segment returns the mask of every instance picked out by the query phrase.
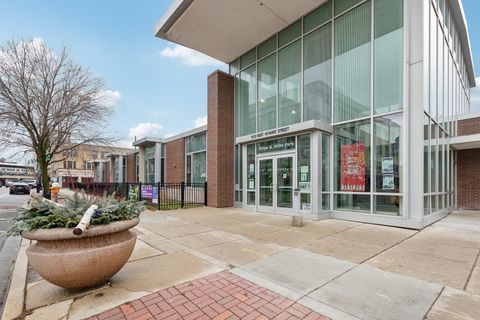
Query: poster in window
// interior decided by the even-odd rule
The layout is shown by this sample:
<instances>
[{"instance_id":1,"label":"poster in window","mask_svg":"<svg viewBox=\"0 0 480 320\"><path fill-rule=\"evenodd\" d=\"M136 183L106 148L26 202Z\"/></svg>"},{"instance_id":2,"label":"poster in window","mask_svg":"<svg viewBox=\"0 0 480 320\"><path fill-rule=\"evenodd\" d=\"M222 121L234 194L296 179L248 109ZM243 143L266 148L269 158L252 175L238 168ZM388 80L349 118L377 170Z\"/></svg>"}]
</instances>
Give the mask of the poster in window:
<instances>
[{"instance_id":1,"label":"poster in window","mask_svg":"<svg viewBox=\"0 0 480 320\"><path fill-rule=\"evenodd\" d=\"M383 184L382 189L385 190L394 190L394 175L392 174L384 174L383 177Z\"/></svg>"},{"instance_id":2,"label":"poster in window","mask_svg":"<svg viewBox=\"0 0 480 320\"><path fill-rule=\"evenodd\" d=\"M393 157L383 157L382 160L382 174L393 174Z\"/></svg>"},{"instance_id":3,"label":"poster in window","mask_svg":"<svg viewBox=\"0 0 480 320\"><path fill-rule=\"evenodd\" d=\"M366 172L366 164L365 166L366 157L365 152L366 148L364 143L356 143L352 144L347 144L341 145L341 191L361 192L365 191L365 184L366 180L365 176Z\"/></svg>"}]
</instances>

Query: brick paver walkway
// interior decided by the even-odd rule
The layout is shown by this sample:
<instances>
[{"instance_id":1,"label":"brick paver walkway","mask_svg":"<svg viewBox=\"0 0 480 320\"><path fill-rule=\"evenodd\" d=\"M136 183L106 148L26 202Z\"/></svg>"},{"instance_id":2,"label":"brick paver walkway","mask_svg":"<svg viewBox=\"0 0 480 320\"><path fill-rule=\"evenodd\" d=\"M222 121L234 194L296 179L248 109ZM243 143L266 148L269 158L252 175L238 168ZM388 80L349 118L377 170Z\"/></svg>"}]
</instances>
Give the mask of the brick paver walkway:
<instances>
[{"instance_id":1,"label":"brick paver walkway","mask_svg":"<svg viewBox=\"0 0 480 320\"><path fill-rule=\"evenodd\" d=\"M129 320L166 319L177 319L196 320L213 319L217 320L230 319L256 319L260 320L267 319L305 319L310 320L327 318L293 301L226 271L172 287L151 294L137 300L132 301L88 319L103 320L112 320L125 319Z\"/></svg>"}]
</instances>

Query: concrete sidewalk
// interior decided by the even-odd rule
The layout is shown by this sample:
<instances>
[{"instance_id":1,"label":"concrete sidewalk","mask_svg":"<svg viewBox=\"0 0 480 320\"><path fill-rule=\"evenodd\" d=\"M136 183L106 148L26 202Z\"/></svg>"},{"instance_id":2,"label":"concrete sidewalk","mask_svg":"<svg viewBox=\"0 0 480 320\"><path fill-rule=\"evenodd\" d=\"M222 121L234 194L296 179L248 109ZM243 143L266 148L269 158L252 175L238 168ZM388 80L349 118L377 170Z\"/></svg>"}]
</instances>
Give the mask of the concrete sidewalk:
<instances>
[{"instance_id":1,"label":"concrete sidewalk","mask_svg":"<svg viewBox=\"0 0 480 320\"><path fill-rule=\"evenodd\" d=\"M28 319L82 319L109 311L112 319L157 318L160 313L146 313L147 306L138 313L131 312L131 302L181 284L229 273L308 310L316 317L325 316L334 319L469 319L476 319L480 311L480 213L457 212L420 232L410 230L335 220L309 221L302 227L290 227L291 217L256 213L248 213L235 209L196 208L192 209L142 213L140 225L134 229L138 234L137 244L129 263L105 286L87 291L74 292L61 289L38 278L31 270L28 275L23 314ZM292 312L283 309L276 313L260 312L260 318L295 316ZM196 305L198 318L207 315L203 308ZM13 293L12 299L20 299L23 292ZM244 318L232 312L231 317ZM19 255L24 255L25 244Z\"/></svg>"}]
</instances>

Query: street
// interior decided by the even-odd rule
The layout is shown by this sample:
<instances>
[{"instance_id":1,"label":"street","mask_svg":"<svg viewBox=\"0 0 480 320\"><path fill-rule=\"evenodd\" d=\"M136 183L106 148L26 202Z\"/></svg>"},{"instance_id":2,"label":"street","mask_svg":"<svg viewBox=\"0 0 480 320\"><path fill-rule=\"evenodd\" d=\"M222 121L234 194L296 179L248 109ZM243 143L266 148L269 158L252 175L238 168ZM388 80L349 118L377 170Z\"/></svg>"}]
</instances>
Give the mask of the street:
<instances>
[{"instance_id":1,"label":"street","mask_svg":"<svg viewBox=\"0 0 480 320\"><path fill-rule=\"evenodd\" d=\"M6 232L12 224L13 219L17 214L17 208L23 205L28 199L28 195L9 195L9 188L1 187L0 190L0 315L2 314L7 290L10 282L11 273L18 250L20 241L20 237L6 238Z\"/></svg>"}]
</instances>

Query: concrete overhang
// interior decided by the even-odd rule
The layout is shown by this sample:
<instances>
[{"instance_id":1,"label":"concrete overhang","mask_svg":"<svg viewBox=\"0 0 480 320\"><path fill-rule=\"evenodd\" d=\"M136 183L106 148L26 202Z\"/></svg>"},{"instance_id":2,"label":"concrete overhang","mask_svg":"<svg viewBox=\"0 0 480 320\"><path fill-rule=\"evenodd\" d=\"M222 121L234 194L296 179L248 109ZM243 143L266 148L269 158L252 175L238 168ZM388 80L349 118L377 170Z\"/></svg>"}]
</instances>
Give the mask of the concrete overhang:
<instances>
[{"instance_id":1,"label":"concrete overhang","mask_svg":"<svg viewBox=\"0 0 480 320\"><path fill-rule=\"evenodd\" d=\"M229 64L236 58L291 24L310 11L328 1L326 0L221 0L175 0L156 26L155 36L190 48Z\"/></svg>"},{"instance_id":2,"label":"concrete overhang","mask_svg":"<svg viewBox=\"0 0 480 320\"><path fill-rule=\"evenodd\" d=\"M473 134L475 135L471 135L452 137L450 140L450 145L456 149L458 150L471 149L475 149L480 148L480 134Z\"/></svg>"},{"instance_id":3,"label":"concrete overhang","mask_svg":"<svg viewBox=\"0 0 480 320\"><path fill-rule=\"evenodd\" d=\"M297 20L304 15L327 1L322 0L206 0L173 0L172 4L160 20L155 29L155 36L188 47L224 62L229 63L246 52ZM465 15L461 0L450 0L452 12L457 25L466 63L470 87L475 87L475 76L470 43Z\"/></svg>"},{"instance_id":4,"label":"concrete overhang","mask_svg":"<svg viewBox=\"0 0 480 320\"><path fill-rule=\"evenodd\" d=\"M159 143L164 143L164 139L160 138L150 137L147 137L140 139L133 142L132 143L133 146L152 145L150 144Z\"/></svg>"}]
</instances>

